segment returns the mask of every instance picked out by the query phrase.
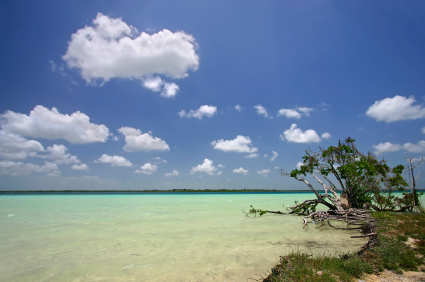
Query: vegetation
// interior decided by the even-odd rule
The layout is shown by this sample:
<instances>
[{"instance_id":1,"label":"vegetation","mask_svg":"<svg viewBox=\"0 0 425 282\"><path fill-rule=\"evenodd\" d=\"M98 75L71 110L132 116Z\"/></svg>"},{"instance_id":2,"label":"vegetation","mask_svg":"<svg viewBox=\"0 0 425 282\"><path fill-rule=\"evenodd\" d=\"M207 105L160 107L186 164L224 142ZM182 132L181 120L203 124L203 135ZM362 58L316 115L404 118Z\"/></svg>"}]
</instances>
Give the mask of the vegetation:
<instances>
[{"instance_id":1,"label":"vegetation","mask_svg":"<svg viewBox=\"0 0 425 282\"><path fill-rule=\"evenodd\" d=\"M395 196L393 192L404 192L408 184L402 175L405 168L402 164L392 168L386 164L386 160L380 160L370 152L366 154L361 153L355 145L355 140L349 137L343 142L340 141L336 147L332 146L325 149L319 147L319 153L308 149L303 159L305 165L288 173L281 169L281 176L289 176L297 180L305 183L316 195L317 199L311 200L294 206L293 210L307 205L314 206L318 204L322 204L333 210L344 210L350 208L360 209L366 207L370 207L378 211L388 210L411 211L419 205L418 197L420 196L416 191L415 177L413 177L411 193L404 193L401 198ZM322 185L326 192L324 195L318 194L311 184L304 178L308 175L315 179ZM413 167L411 164L409 174L413 174ZM329 195L327 191L331 192Z\"/></svg>"},{"instance_id":2,"label":"vegetation","mask_svg":"<svg viewBox=\"0 0 425 282\"><path fill-rule=\"evenodd\" d=\"M380 160L370 152L363 154L357 149L354 139L349 137L343 142L339 141L338 146L325 148L319 147L319 153L308 149L303 158L303 166L288 173L284 170L280 170L280 174L284 177L288 176L305 183L315 195L316 199L311 199L287 208L290 214L304 215L304 227L311 222L318 222L331 225L329 220L338 220L345 221L351 225L373 224L374 220L366 210L371 208L376 211L422 211L419 198L422 194L416 190L416 179L418 175L414 176L414 169L423 162L423 158L416 163L413 158L407 158L409 166L398 165L392 168L387 165L386 160ZM251 206L249 213L244 211L246 215L260 213L260 216L268 212L284 214L283 212L257 209ZM316 180L324 189L326 193L320 194L306 178L308 176ZM402 176L404 170L408 172L410 182L410 194L404 191L409 184ZM317 211L317 205L323 205L327 207L328 211ZM369 236L376 235L373 228L369 228ZM395 192L403 192L400 197L395 195Z\"/></svg>"},{"instance_id":3,"label":"vegetation","mask_svg":"<svg viewBox=\"0 0 425 282\"><path fill-rule=\"evenodd\" d=\"M294 281L300 282L309 281L356 281L365 274L378 273L385 269L400 273L411 270L415 271L420 270L425 272L424 262L425 264L425 214L421 213L374 212L373 217L377 220L378 230L377 244L360 255L356 254L348 254L331 257L323 255L316 256L298 251L280 258L280 262L272 269L270 274L263 281L267 282Z\"/></svg>"},{"instance_id":4,"label":"vegetation","mask_svg":"<svg viewBox=\"0 0 425 282\"><path fill-rule=\"evenodd\" d=\"M370 241L355 254L345 254L337 257L319 256L298 252L281 257L279 264L271 270L271 274L263 281L351 281L355 278L359 278L365 273L374 273L387 269L400 273L404 270L416 270L424 264L425 248L425 216L419 198L423 193L417 192L416 183L415 168L423 163L424 159L407 158L408 166L399 165L390 168L384 159L380 160L370 152L363 154L356 148L354 139L348 137L344 142L340 141L336 147L320 148L318 152L307 149L303 159L303 165L289 173L283 170L278 171L283 177L288 176L305 183L317 197L287 208L289 214L303 215L304 228L313 221L321 230L327 226L335 228L331 223L332 220L347 222L347 228L336 229L357 229L365 235L351 237L368 237ZM249 212L243 211L246 216L270 213L286 214L284 212L256 209L251 205ZM326 193L319 193L305 177L314 178L324 189ZM402 176L403 172L408 172L409 184ZM326 206L328 210L317 210L318 205ZM410 192L405 191L410 185ZM372 216L371 208L375 211ZM419 212L410 214L405 212ZM406 245L413 242L415 245Z\"/></svg>"}]
</instances>

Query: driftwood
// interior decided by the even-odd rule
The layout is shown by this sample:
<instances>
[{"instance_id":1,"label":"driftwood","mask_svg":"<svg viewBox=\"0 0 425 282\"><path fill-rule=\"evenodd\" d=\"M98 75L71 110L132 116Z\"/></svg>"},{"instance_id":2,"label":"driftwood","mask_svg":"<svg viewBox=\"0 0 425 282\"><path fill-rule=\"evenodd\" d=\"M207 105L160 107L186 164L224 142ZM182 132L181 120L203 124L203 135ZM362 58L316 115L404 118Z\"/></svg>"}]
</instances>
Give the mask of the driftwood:
<instances>
[{"instance_id":1,"label":"driftwood","mask_svg":"<svg viewBox=\"0 0 425 282\"><path fill-rule=\"evenodd\" d=\"M364 252L369 248L375 245L377 241L377 232L376 220L371 215L371 211L366 209L357 209L352 208L345 210L336 210L316 211L302 217L303 223L303 229L311 223L315 224L316 228L323 229L323 225L328 225L333 228L343 230L360 230L364 235L351 236L351 238L363 238L368 237L369 241L359 249L358 253L360 254ZM286 214L291 214L294 212L285 213L280 211L256 210L253 207L250 212L243 211L248 218L250 213L254 213L259 212L261 217L260 211L263 213ZM348 225L345 227L336 227L330 223L332 220L344 222ZM316 200L308 200L304 202L309 203Z\"/></svg>"}]
</instances>

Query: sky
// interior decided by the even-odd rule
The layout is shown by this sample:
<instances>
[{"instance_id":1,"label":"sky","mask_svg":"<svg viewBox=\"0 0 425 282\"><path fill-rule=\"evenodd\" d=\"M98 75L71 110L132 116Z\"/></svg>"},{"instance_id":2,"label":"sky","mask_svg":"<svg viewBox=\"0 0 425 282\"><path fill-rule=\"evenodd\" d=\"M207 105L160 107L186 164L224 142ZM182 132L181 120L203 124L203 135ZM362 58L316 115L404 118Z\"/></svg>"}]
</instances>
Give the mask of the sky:
<instances>
[{"instance_id":1,"label":"sky","mask_svg":"<svg viewBox=\"0 0 425 282\"><path fill-rule=\"evenodd\" d=\"M351 136L362 152L372 152L392 166L406 163L405 157L420 158L425 151L425 1L130 1L2 1L0 5L0 190L74 190L239 189L308 189L303 183L278 175L277 169L294 170L300 163L305 150L331 146ZM417 188L425 188L425 181L419 175Z\"/></svg>"}]
</instances>

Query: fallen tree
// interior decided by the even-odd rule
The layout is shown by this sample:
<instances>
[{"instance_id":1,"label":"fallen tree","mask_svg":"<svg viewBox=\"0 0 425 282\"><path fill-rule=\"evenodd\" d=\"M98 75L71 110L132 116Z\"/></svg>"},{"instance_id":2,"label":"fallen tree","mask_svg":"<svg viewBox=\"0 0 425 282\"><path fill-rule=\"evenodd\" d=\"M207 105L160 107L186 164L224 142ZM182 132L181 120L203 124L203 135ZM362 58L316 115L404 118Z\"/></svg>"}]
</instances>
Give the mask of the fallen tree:
<instances>
[{"instance_id":1,"label":"fallen tree","mask_svg":"<svg viewBox=\"0 0 425 282\"><path fill-rule=\"evenodd\" d=\"M289 173L282 169L277 172L282 176L293 178L306 184L309 189L315 194L315 198L307 200L301 203L295 202L294 206L288 207L286 212L256 209L251 206L250 212L245 212L246 216L259 213L261 217L264 213L295 214L303 216L304 228L310 223L315 223L319 229L325 224L333 227L329 220L345 221L347 225L346 229L362 229L365 237L371 237L372 241L376 234L376 227L370 214L372 209L376 211L390 211L401 212L405 211L422 210L419 199L421 194L417 192L413 170L417 165L423 163L423 159L413 164L413 158L407 158L409 166L398 165L392 168L387 165L386 160L380 160L370 152L366 154L361 153L355 145L355 139L348 138L342 142L340 140L337 147L320 148L318 152L308 149L303 157L303 165ZM397 196L394 192L404 192L409 185L401 174L406 169L409 174L411 191ZM317 182L324 188L324 193L319 193L305 177L309 176ZM318 204L327 207L327 211L316 211Z\"/></svg>"}]
</instances>

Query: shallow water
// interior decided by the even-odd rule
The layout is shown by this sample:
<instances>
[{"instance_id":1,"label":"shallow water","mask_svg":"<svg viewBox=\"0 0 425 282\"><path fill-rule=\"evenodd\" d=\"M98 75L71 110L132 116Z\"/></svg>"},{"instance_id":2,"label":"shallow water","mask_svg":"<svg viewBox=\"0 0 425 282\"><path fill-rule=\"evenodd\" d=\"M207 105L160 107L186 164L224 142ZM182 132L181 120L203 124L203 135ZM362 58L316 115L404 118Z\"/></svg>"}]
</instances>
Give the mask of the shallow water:
<instances>
[{"instance_id":1,"label":"shallow water","mask_svg":"<svg viewBox=\"0 0 425 282\"><path fill-rule=\"evenodd\" d=\"M245 217L241 210L250 206L272 210L284 210L281 204L292 205L294 201L312 198L312 194L290 193L284 194L164 194L124 195L120 194L106 195L38 195L0 196L0 281L244 281L248 278L259 278L258 274L264 276L278 261L280 256L292 250L303 249L318 253L354 252L364 243L366 239L349 239L356 232L327 229L321 231L311 226L302 230L302 219L296 216L268 214L257 218Z\"/></svg>"}]
</instances>

